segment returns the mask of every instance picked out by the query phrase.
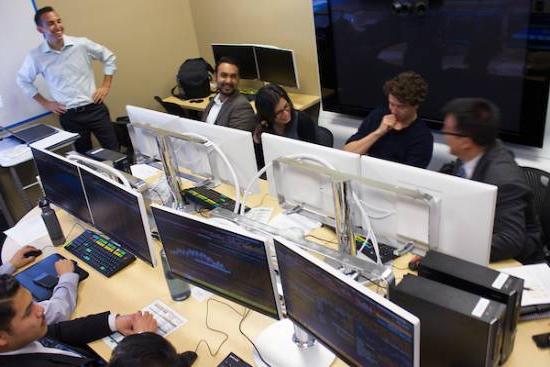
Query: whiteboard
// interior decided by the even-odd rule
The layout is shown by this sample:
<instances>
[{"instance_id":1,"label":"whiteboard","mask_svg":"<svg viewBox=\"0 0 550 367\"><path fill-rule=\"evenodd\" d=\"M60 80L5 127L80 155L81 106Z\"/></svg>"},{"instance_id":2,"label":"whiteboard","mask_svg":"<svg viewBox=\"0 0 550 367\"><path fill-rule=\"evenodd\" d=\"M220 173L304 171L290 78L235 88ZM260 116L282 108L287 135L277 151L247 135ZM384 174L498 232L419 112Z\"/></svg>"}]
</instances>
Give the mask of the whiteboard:
<instances>
[{"instance_id":1,"label":"whiteboard","mask_svg":"<svg viewBox=\"0 0 550 367\"><path fill-rule=\"evenodd\" d=\"M50 113L34 100L23 93L16 83L16 75L27 53L43 41L43 37L37 30L33 19L35 11L34 0L0 0L0 13L2 17L0 24L0 71L0 126L8 127L30 121ZM43 79L39 77L35 84L45 97L50 98Z\"/></svg>"}]
</instances>

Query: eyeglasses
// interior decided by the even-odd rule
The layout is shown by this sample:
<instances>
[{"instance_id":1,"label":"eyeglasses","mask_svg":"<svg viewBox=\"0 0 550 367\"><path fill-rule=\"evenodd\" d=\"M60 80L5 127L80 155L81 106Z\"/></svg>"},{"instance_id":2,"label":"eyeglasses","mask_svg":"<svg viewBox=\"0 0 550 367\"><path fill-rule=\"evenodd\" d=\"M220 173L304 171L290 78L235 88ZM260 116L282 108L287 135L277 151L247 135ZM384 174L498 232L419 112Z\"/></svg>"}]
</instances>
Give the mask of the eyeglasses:
<instances>
[{"instance_id":1,"label":"eyeglasses","mask_svg":"<svg viewBox=\"0 0 550 367\"><path fill-rule=\"evenodd\" d=\"M291 109L289 104L287 104L283 107L284 108L278 111L275 111L274 114L277 118L279 116L284 112L289 112Z\"/></svg>"},{"instance_id":2,"label":"eyeglasses","mask_svg":"<svg viewBox=\"0 0 550 367\"><path fill-rule=\"evenodd\" d=\"M448 135L460 137L469 137L468 135L461 133L456 132L452 132L440 130L439 133L443 135Z\"/></svg>"}]
</instances>

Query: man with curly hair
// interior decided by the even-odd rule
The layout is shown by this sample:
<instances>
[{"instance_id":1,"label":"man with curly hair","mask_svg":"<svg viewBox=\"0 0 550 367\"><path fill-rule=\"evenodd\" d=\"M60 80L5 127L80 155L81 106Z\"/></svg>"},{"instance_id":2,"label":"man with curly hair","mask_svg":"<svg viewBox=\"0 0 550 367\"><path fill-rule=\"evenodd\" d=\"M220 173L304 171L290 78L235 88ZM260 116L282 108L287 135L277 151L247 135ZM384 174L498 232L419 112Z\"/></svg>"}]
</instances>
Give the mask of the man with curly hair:
<instances>
[{"instance_id":1,"label":"man with curly hair","mask_svg":"<svg viewBox=\"0 0 550 367\"><path fill-rule=\"evenodd\" d=\"M374 110L364 120L356 133L349 138L344 146L344 150L418 167L426 168L430 162L433 151L433 137L425 122L418 117L418 109L420 105L426 98L428 87L424 79L417 73L409 71L401 73L384 84L384 92L388 99L388 106L381 107Z\"/></svg>"}]
</instances>

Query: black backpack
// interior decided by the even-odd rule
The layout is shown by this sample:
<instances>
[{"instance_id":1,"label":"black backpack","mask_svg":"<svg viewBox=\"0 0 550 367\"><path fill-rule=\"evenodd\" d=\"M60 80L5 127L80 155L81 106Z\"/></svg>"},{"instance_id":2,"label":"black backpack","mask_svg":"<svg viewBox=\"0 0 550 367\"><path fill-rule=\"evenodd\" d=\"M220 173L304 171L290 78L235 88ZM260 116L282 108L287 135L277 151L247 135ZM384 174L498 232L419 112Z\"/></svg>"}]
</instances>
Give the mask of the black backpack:
<instances>
[{"instance_id":1,"label":"black backpack","mask_svg":"<svg viewBox=\"0 0 550 367\"><path fill-rule=\"evenodd\" d=\"M181 65L177 74L177 84L171 91L173 96L183 99L189 99L204 98L210 96L210 85L211 75L214 71L211 65L202 58L195 58L191 59L188 59ZM175 93L175 91L179 86L179 93Z\"/></svg>"}]
</instances>

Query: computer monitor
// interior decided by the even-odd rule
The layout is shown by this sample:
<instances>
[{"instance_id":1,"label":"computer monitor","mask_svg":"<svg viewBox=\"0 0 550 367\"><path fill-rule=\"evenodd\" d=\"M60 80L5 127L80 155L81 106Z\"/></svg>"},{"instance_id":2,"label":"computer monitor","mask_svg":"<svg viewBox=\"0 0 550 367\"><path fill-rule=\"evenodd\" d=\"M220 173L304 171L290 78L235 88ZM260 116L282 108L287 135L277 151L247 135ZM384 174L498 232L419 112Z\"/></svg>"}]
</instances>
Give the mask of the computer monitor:
<instances>
[{"instance_id":1,"label":"computer monitor","mask_svg":"<svg viewBox=\"0 0 550 367\"><path fill-rule=\"evenodd\" d=\"M281 314L274 274L265 240L238 229L227 229L217 224L209 223L204 219L158 205L151 205L152 211L171 270L191 283L275 319L280 319Z\"/></svg>"},{"instance_id":2,"label":"computer monitor","mask_svg":"<svg viewBox=\"0 0 550 367\"><path fill-rule=\"evenodd\" d=\"M315 144L270 134L264 133L261 137L265 163L266 165L278 158L298 154L307 154L321 159L327 162L337 171L353 175L359 175L361 171L361 160L360 155ZM309 198L316 194L309 185L300 181L300 177L294 178L290 177L286 177L287 181L291 180L295 181L296 196L302 196L304 199ZM267 169L267 176L271 196L277 196L277 191L272 169Z\"/></svg>"},{"instance_id":3,"label":"computer monitor","mask_svg":"<svg viewBox=\"0 0 550 367\"><path fill-rule=\"evenodd\" d=\"M280 239L275 241L275 248L287 314L292 321L313 336L347 363L354 366L420 366L420 322L418 318L386 299L363 286L287 241Z\"/></svg>"},{"instance_id":4,"label":"computer monitor","mask_svg":"<svg viewBox=\"0 0 550 367\"><path fill-rule=\"evenodd\" d=\"M486 184L397 163L365 156L361 156L362 176L372 179L428 193L439 199L438 238L430 239L432 243L428 243L429 229L427 207L409 200L398 200L394 214L397 218L397 234L416 242L428 244L431 248L450 255L485 266L489 263L497 190L496 186ZM365 203L369 203L369 192L363 195Z\"/></svg>"},{"instance_id":5,"label":"computer monitor","mask_svg":"<svg viewBox=\"0 0 550 367\"><path fill-rule=\"evenodd\" d=\"M227 158L235 171L239 184L241 190L245 190L247 185L257 175L257 164L255 159L254 146L251 132L240 130L217 125L206 124L202 122L180 117L179 119L170 121L163 125L162 129L179 133L184 133L198 134L206 138L210 141L217 145ZM216 167L216 172L211 172L215 177L228 184L233 184L232 178L229 168L220 155L214 152L212 164ZM258 185L254 185L251 192L258 192Z\"/></svg>"},{"instance_id":6,"label":"computer monitor","mask_svg":"<svg viewBox=\"0 0 550 367\"><path fill-rule=\"evenodd\" d=\"M260 47L254 47L260 80L294 88L299 88L299 84L294 52L291 50L273 47L268 47L264 46Z\"/></svg>"},{"instance_id":7,"label":"computer monitor","mask_svg":"<svg viewBox=\"0 0 550 367\"><path fill-rule=\"evenodd\" d=\"M258 79L258 75L254 50L253 45L231 44L211 44L215 62L216 63L223 57L229 57L233 59L238 63L240 78L245 79Z\"/></svg>"},{"instance_id":8,"label":"computer monitor","mask_svg":"<svg viewBox=\"0 0 550 367\"><path fill-rule=\"evenodd\" d=\"M81 166L80 171L84 188L88 199L90 209L95 227L138 257L155 267L156 262L149 224L142 195L106 177L101 176L87 167Z\"/></svg>"},{"instance_id":9,"label":"computer monitor","mask_svg":"<svg viewBox=\"0 0 550 367\"><path fill-rule=\"evenodd\" d=\"M81 220L90 224L94 224L88 207L78 168L74 163L52 152L30 146L34 159L35 163L45 195L48 200Z\"/></svg>"},{"instance_id":10,"label":"computer monitor","mask_svg":"<svg viewBox=\"0 0 550 367\"><path fill-rule=\"evenodd\" d=\"M178 117L173 115L148 109L136 107L128 105L126 108L131 123L137 123L146 124L158 128L163 128L163 126L169 122L178 120ZM156 136L152 134L145 129L134 128L129 124L129 134L134 148L136 152L147 157L161 160L156 140Z\"/></svg>"}]
</instances>

